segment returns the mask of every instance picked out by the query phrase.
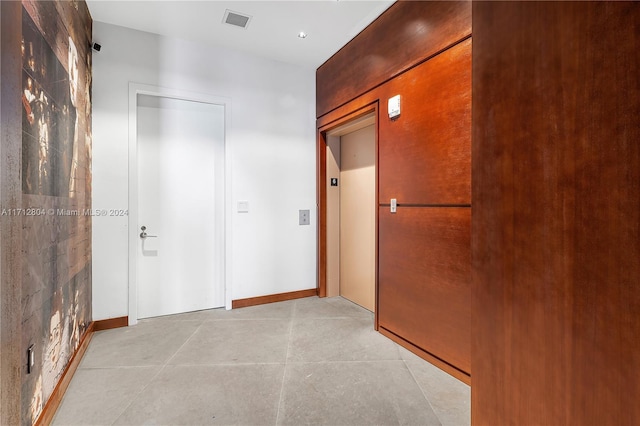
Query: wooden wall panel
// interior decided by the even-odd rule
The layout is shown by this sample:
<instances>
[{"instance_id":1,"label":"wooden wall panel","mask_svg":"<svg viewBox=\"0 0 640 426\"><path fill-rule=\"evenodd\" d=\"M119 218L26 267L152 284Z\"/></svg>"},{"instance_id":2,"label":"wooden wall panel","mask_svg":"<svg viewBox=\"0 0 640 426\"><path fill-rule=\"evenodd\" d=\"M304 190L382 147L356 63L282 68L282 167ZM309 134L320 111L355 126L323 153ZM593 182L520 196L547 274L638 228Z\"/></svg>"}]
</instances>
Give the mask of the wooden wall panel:
<instances>
[{"instance_id":1,"label":"wooden wall panel","mask_svg":"<svg viewBox=\"0 0 640 426\"><path fill-rule=\"evenodd\" d=\"M398 2L317 70L317 111L319 186L319 296L325 295L326 267L326 190L325 186L326 144L324 132L377 104L381 106L377 115L378 137L378 201L387 204L390 198L397 198L401 205L411 204L389 218L388 207L381 207L379 216L377 324L383 333L466 383L470 382L470 261L471 170L471 5L469 1L453 2ZM402 114L395 121L387 117L387 99L397 94L402 95Z\"/></svg>"},{"instance_id":2,"label":"wooden wall panel","mask_svg":"<svg viewBox=\"0 0 640 426\"><path fill-rule=\"evenodd\" d=\"M468 36L471 32L471 1L401 1L394 4L375 21L322 65L318 68L316 76L316 113L319 117L357 97Z\"/></svg>"},{"instance_id":3,"label":"wooden wall panel","mask_svg":"<svg viewBox=\"0 0 640 426\"><path fill-rule=\"evenodd\" d=\"M538 425L640 425L640 419L640 213L640 2L474 2L473 93L473 258L472 423L478 425L517 424Z\"/></svg>"},{"instance_id":4,"label":"wooden wall panel","mask_svg":"<svg viewBox=\"0 0 640 426\"><path fill-rule=\"evenodd\" d=\"M380 128L380 139L386 143L380 144L379 162L380 190L380 201L387 204L391 198L396 198L400 204L471 204L471 38L457 45L394 79L377 90L384 105ZM392 121L386 115L386 99L401 94L401 115Z\"/></svg>"},{"instance_id":5,"label":"wooden wall panel","mask_svg":"<svg viewBox=\"0 0 640 426\"><path fill-rule=\"evenodd\" d=\"M454 366L468 375L470 371L471 269L470 227L471 223L471 208L399 208L396 214L391 214L388 207L380 207L379 218L379 326L401 336L415 345Z\"/></svg>"}]
</instances>

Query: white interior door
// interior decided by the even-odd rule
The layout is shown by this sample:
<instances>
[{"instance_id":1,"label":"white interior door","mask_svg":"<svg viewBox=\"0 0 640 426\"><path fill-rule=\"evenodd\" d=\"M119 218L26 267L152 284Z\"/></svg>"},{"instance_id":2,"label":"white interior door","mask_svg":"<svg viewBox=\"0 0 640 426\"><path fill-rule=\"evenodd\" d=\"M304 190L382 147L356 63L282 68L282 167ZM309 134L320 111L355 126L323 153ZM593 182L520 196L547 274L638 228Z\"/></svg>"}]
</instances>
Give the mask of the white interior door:
<instances>
[{"instance_id":1,"label":"white interior door","mask_svg":"<svg viewBox=\"0 0 640 426\"><path fill-rule=\"evenodd\" d=\"M137 282L138 290L137 305L138 319L225 306L224 285L224 106L163 97L139 94L137 105L138 219L137 233L147 232L139 237L137 248Z\"/></svg>"}]
</instances>

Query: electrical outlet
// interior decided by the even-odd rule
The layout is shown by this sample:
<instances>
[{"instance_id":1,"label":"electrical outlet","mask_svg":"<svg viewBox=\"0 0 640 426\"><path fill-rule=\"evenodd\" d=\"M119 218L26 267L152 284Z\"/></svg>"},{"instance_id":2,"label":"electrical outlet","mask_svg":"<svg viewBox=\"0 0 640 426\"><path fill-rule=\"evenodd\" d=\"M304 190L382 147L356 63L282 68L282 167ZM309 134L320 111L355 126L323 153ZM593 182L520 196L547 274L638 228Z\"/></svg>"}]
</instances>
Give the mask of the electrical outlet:
<instances>
[{"instance_id":1,"label":"electrical outlet","mask_svg":"<svg viewBox=\"0 0 640 426\"><path fill-rule=\"evenodd\" d=\"M27 351L27 356L28 360L27 365L27 374L30 374L33 370L35 363L35 348L33 343L32 345L30 345Z\"/></svg>"},{"instance_id":2,"label":"electrical outlet","mask_svg":"<svg viewBox=\"0 0 640 426\"><path fill-rule=\"evenodd\" d=\"M309 225L310 223L310 210L299 210L299 225Z\"/></svg>"}]
</instances>

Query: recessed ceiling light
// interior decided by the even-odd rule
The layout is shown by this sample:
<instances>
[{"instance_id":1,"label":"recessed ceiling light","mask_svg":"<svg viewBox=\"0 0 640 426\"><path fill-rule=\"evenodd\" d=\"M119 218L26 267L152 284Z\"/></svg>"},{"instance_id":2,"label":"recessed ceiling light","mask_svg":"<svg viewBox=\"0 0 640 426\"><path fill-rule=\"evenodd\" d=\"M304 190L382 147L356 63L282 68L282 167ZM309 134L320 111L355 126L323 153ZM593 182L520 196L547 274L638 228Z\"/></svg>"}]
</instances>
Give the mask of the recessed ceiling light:
<instances>
[{"instance_id":1,"label":"recessed ceiling light","mask_svg":"<svg viewBox=\"0 0 640 426\"><path fill-rule=\"evenodd\" d=\"M305 32L301 31L300 33L299 31L298 37L302 39L306 38L307 36L307 34Z\"/></svg>"}]
</instances>

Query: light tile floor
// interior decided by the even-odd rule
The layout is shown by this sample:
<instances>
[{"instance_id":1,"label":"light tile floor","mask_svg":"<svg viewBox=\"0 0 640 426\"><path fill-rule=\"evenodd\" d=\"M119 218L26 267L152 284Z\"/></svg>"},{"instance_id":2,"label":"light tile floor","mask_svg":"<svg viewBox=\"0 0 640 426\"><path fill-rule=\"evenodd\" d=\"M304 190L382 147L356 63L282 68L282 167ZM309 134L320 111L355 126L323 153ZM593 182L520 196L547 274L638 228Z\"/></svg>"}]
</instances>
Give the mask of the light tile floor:
<instances>
[{"instance_id":1,"label":"light tile floor","mask_svg":"<svg viewBox=\"0 0 640 426\"><path fill-rule=\"evenodd\" d=\"M220 309L142 320L136 326L95 333L82 362L74 376L54 420L53 425L442 425L462 426L470 424L470 388L374 331L373 314L344 299L314 297L227 311Z\"/></svg>"}]
</instances>

